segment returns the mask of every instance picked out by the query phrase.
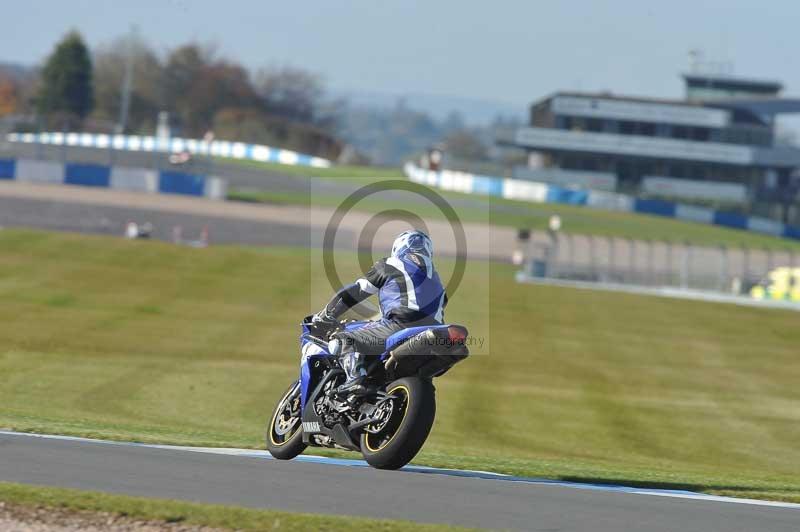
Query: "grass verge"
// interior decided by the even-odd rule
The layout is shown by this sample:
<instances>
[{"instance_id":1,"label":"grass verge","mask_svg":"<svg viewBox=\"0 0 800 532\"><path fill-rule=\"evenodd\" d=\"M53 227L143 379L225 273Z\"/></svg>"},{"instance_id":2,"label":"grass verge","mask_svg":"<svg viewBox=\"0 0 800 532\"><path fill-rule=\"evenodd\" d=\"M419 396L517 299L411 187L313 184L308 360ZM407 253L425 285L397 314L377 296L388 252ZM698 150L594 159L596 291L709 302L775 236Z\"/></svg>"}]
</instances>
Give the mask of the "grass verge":
<instances>
[{"instance_id":1,"label":"grass verge","mask_svg":"<svg viewBox=\"0 0 800 532\"><path fill-rule=\"evenodd\" d=\"M541 204L448 191L436 190L446 198L467 203L453 205L463 221L490 222L497 225L545 230L551 215L559 215L562 219L564 232L578 234L676 242L688 242L697 245L800 250L800 242L752 232L649 215L609 211L571 205ZM328 168L306 167L227 158L218 159L240 165L299 177L314 178L363 185L389 179L407 179L400 168L357 166L335 166ZM314 205L338 206L346 195L333 193L308 194L279 191L246 191L233 188L229 193L229 199L241 201L286 204ZM397 202L372 198L359 204L359 209L374 212L397 207ZM415 211L428 217L440 217L438 210L425 205L415 206Z\"/></svg>"},{"instance_id":2,"label":"grass verge","mask_svg":"<svg viewBox=\"0 0 800 532\"><path fill-rule=\"evenodd\" d=\"M792 501L800 497L800 462L796 459L800 431L800 365L796 364L800 333L794 312L541 286L515 284L510 266L469 262L463 286L448 306L448 321L466 324L473 335L487 340L487 348L436 381L439 408L432 435L415 463L561 479L666 487ZM0 230L0 426L24 431L51 432L111 439L199 445L263 448L263 428L274 401L298 372L297 321L328 299L331 289L313 275L307 250L284 248L264 250L223 246L196 250L159 243L33 231ZM357 276L354 256L337 263L344 278Z\"/></svg>"},{"instance_id":3,"label":"grass verge","mask_svg":"<svg viewBox=\"0 0 800 532\"><path fill-rule=\"evenodd\" d=\"M19 505L52 507L84 512L106 512L142 520L203 526L235 530L306 531L372 530L383 532L398 532L417 531L442 532L468 529L439 525L428 525L402 521L373 519L357 517L320 515L269 510L260 510L225 505L203 504L170 500L114 495L90 491L43 487L0 482L0 501Z\"/></svg>"},{"instance_id":4,"label":"grass verge","mask_svg":"<svg viewBox=\"0 0 800 532\"><path fill-rule=\"evenodd\" d=\"M602 210L568 205L530 203L507 199L463 194L436 190L448 200L462 221L539 230L547 230L551 215L559 215L562 220L562 231L567 233L683 243L688 242L695 245L757 248L776 250L800 250L800 242L757 233L655 216ZM281 191L255 191L232 188L228 194L228 199L237 201L289 205L316 205L332 207L338 207L347 196L327 190L319 193L308 193ZM358 209L372 213L397 208L397 199L382 198L377 194L358 203ZM426 202L404 203L413 207L414 212L426 218L442 218L440 211ZM375 182L375 178L366 178L361 184Z\"/></svg>"},{"instance_id":5,"label":"grass verge","mask_svg":"<svg viewBox=\"0 0 800 532\"><path fill-rule=\"evenodd\" d=\"M301 177L312 177L341 180L349 182L366 184L380 179L405 178L403 171L398 167L380 167L345 165L337 165L326 168L291 165L286 165L278 163L228 158L216 158L218 161L271 172Z\"/></svg>"}]
</instances>

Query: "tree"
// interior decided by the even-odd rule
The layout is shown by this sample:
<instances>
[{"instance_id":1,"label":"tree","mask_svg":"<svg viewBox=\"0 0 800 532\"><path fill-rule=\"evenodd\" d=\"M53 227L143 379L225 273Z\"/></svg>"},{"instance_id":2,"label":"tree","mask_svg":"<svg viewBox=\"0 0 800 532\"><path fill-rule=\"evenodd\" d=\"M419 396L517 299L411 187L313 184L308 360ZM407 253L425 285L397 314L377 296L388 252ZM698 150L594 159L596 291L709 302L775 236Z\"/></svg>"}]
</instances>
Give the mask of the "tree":
<instances>
[{"instance_id":1,"label":"tree","mask_svg":"<svg viewBox=\"0 0 800 532\"><path fill-rule=\"evenodd\" d=\"M9 78L0 76L0 117L15 113L18 107L18 91L15 83Z\"/></svg>"},{"instance_id":2,"label":"tree","mask_svg":"<svg viewBox=\"0 0 800 532\"><path fill-rule=\"evenodd\" d=\"M75 116L82 121L93 108L92 64L89 52L82 38L78 32L72 31L65 36L48 59L42 71L40 89L37 95L36 100L38 111L44 115L51 115L57 113Z\"/></svg>"},{"instance_id":3,"label":"tree","mask_svg":"<svg viewBox=\"0 0 800 532\"><path fill-rule=\"evenodd\" d=\"M163 100L162 82L163 72L159 59L153 50L140 38L128 36L116 40L95 50L93 78L95 90L95 108L91 118L115 124L120 117L121 91L127 61L132 60L132 83L127 127L127 131L140 132L151 132L155 127L158 112L162 110Z\"/></svg>"},{"instance_id":4,"label":"tree","mask_svg":"<svg viewBox=\"0 0 800 532\"><path fill-rule=\"evenodd\" d=\"M8 63L0 63L0 94L0 107L5 110L0 112L0 116L5 112L23 115L30 114L32 110L32 105L37 87L39 73L34 69L20 65Z\"/></svg>"},{"instance_id":5,"label":"tree","mask_svg":"<svg viewBox=\"0 0 800 532\"><path fill-rule=\"evenodd\" d=\"M170 55L165 66L164 86L166 107L176 113L186 135L202 135L212 124L215 115L219 110L227 108L245 108L258 107L260 103L259 99L250 81L248 72L236 62L214 58L213 49L195 44L189 44L174 50Z\"/></svg>"},{"instance_id":6,"label":"tree","mask_svg":"<svg viewBox=\"0 0 800 532\"><path fill-rule=\"evenodd\" d=\"M462 130L453 132L445 138L445 146L448 154L465 161L485 161L488 157L488 149L476 135L466 130Z\"/></svg>"},{"instance_id":7,"label":"tree","mask_svg":"<svg viewBox=\"0 0 800 532\"><path fill-rule=\"evenodd\" d=\"M256 143L273 144L275 140L267 126L267 118L261 110L256 108L249 108L236 107L232 108L223 108L216 113L213 120L213 129L218 138L235 139L246 142Z\"/></svg>"},{"instance_id":8,"label":"tree","mask_svg":"<svg viewBox=\"0 0 800 532\"><path fill-rule=\"evenodd\" d=\"M320 103L323 93L322 83L319 76L301 69L290 67L262 69L257 76L256 88L263 101L269 114L295 121L310 123L315 119L315 111Z\"/></svg>"}]
</instances>

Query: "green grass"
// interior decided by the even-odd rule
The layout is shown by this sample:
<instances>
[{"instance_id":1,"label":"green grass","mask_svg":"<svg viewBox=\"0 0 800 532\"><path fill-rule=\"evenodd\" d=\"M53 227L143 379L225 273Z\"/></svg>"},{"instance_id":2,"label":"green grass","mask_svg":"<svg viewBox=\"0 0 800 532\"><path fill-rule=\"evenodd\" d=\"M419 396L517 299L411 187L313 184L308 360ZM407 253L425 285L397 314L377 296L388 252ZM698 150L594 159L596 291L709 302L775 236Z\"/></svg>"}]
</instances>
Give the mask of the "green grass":
<instances>
[{"instance_id":1,"label":"green grass","mask_svg":"<svg viewBox=\"0 0 800 532\"><path fill-rule=\"evenodd\" d=\"M786 239L745 231L648 215L591 209L577 206L553 204L537 204L499 198L492 198L445 191L437 191L447 199L469 199L469 205L451 203L462 221L512 227L545 230L552 215L558 214L562 220L562 231L568 233L600 236L676 242L689 242L696 245L758 248L777 250L800 250L800 241ZM344 194L338 195L329 191L308 194L295 192L234 190L229 190L228 199L239 201L288 205L314 205L336 207L346 198ZM398 207L397 202L382 198L378 195L358 203L358 211L377 212ZM425 218L443 218L437 207L424 203L413 203L413 211Z\"/></svg>"},{"instance_id":2,"label":"green grass","mask_svg":"<svg viewBox=\"0 0 800 532\"><path fill-rule=\"evenodd\" d=\"M790 312L601 292L515 284L511 267L470 262L463 287L450 301L448 320L467 324L473 335L487 339L488 348L437 380L438 413L432 434L416 463L478 469L552 478L680 488L753 497L800 501L800 462L796 455L800 432L800 379L798 314ZM263 250L236 247L186 248L160 243L30 231L0 231L0 427L138 441L263 448L262 430L275 400L298 371L297 321L328 298L328 289L312 278L308 251L283 248ZM352 257L341 269L356 272Z\"/></svg>"},{"instance_id":3,"label":"green grass","mask_svg":"<svg viewBox=\"0 0 800 532\"><path fill-rule=\"evenodd\" d=\"M542 204L437 190L446 199L470 200L469 207L454 207L464 221L492 223L496 225L543 230L547 228L550 216L557 214L562 218L563 231L568 233L650 240L663 240L675 242L688 242L698 245L800 250L800 242L746 231L655 216L602 210L570 205ZM300 177L321 178L360 185L391 179L407 179L401 169L363 166L335 166L328 168L303 167L236 159L222 158L226 162ZM329 193L307 194L294 192L238 190L234 188L229 191L229 199L262 203L338 206L346 196ZM371 212L397 207L396 203L378 198L359 203L359 209ZM415 207L415 211L428 217L440 217L437 208L422 205Z\"/></svg>"},{"instance_id":4,"label":"green grass","mask_svg":"<svg viewBox=\"0 0 800 532\"><path fill-rule=\"evenodd\" d=\"M373 182L378 179L405 178L403 171L398 167L376 167L370 166L336 165L326 168L310 167L267 162L229 158L216 158L215 160L257 169L301 177L310 177L327 178L359 183Z\"/></svg>"},{"instance_id":5,"label":"green grass","mask_svg":"<svg viewBox=\"0 0 800 532\"><path fill-rule=\"evenodd\" d=\"M301 531L309 532L359 529L383 532L407 532L420 530L434 532L458 531L467 529L440 525L428 525L402 521L372 519L356 517L330 516L267 510L257 510L240 507L195 503L107 494L98 492L57 488L49 488L0 482L0 501L27 506L62 508L82 512L106 512L137 519L238 530Z\"/></svg>"}]
</instances>

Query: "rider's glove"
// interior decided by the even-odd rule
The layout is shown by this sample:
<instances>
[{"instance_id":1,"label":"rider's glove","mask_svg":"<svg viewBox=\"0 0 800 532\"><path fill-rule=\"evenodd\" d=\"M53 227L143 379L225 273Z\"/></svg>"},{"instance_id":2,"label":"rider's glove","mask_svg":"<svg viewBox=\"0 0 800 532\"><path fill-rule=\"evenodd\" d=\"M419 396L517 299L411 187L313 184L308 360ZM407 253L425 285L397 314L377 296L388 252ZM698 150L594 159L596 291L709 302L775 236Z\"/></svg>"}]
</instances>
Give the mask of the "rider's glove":
<instances>
[{"instance_id":1,"label":"rider's glove","mask_svg":"<svg viewBox=\"0 0 800 532\"><path fill-rule=\"evenodd\" d=\"M317 324L331 324L336 322L335 318L327 313L327 309L323 309L317 313L312 316L312 323Z\"/></svg>"}]
</instances>

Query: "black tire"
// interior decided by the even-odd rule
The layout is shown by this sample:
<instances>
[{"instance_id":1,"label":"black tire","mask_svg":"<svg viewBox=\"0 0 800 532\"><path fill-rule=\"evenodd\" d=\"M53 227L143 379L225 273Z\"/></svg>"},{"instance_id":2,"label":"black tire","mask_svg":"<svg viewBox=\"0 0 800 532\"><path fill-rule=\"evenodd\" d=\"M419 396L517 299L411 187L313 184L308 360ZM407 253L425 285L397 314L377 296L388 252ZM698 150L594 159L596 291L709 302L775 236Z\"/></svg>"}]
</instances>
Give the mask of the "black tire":
<instances>
[{"instance_id":1,"label":"black tire","mask_svg":"<svg viewBox=\"0 0 800 532\"><path fill-rule=\"evenodd\" d=\"M364 459L373 467L380 469L398 469L410 462L423 446L433 425L436 410L435 389L430 379L415 377L406 377L393 382L386 387L387 393L400 396L405 395L404 399L393 405L393 413L386 426L377 434L365 432L361 435L360 447Z\"/></svg>"},{"instance_id":2,"label":"black tire","mask_svg":"<svg viewBox=\"0 0 800 532\"><path fill-rule=\"evenodd\" d=\"M301 414L299 410L300 386L298 380L286 390L277 404L273 412L265 434L267 449L274 458L281 460L291 460L303 452L307 446L302 439L303 433L301 419ZM295 409L297 414L296 425L292 423L286 424L286 416L281 417L287 407L292 410L291 402L295 401L297 405Z\"/></svg>"}]
</instances>

